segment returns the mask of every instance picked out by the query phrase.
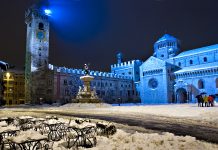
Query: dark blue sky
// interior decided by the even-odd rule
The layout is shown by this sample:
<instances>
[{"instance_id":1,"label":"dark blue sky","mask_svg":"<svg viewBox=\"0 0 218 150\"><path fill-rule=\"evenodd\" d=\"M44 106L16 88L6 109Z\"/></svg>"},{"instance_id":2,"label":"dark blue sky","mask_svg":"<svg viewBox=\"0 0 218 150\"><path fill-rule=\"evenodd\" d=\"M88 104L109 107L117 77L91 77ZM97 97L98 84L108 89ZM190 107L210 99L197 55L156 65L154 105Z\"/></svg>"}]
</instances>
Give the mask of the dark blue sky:
<instances>
[{"instance_id":1,"label":"dark blue sky","mask_svg":"<svg viewBox=\"0 0 218 150\"><path fill-rule=\"evenodd\" d=\"M181 41L182 51L218 43L218 12L218 0L49 0L50 7L53 11L53 15L51 19L50 40L50 63L59 66L63 66L77 68L82 68L84 63L91 63L91 69L107 71L110 69L110 65L116 63L116 52L121 51L124 55L124 60L139 59L145 60L153 54L153 45L156 40L166 33L170 34L176 37ZM17 1L11 0L1 0L0 11L1 22L0 27L1 36L0 37L0 59L19 66L24 66L26 41L26 26L24 22L24 13L27 8L40 0L21 0Z\"/></svg>"}]
</instances>

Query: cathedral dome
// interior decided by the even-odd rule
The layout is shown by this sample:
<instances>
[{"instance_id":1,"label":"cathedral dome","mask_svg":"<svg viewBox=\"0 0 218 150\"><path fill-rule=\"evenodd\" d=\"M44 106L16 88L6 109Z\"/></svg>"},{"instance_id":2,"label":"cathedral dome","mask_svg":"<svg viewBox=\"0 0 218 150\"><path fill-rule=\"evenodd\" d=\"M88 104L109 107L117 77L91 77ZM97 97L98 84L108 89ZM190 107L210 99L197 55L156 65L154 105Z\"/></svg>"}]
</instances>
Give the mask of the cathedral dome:
<instances>
[{"instance_id":1,"label":"cathedral dome","mask_svg":"<svg viewBox=\"0 0 218 150\"><path fill-rule=\"evenodd\" d=\"M174 37L168 34L165 34L164 36L159 39L156 43L164 41L169 41L167 40L171 41L175 41L178 40Z\"/></svg>"},{"instance_id":2,"label":"cathedral dome","mask_svg":"<svg viewBox=\"0 0 218 150\"><path fill-rule=\"evenodd\" d=\"M168 34L165 34L165 35L161 37L158 41L155 42L154 47L154 53L153 57L154 56L161 59L167 59L171 57L174 57L178 52L180 48L180 45L178 39Z\"/></svg>"}]
</instances>

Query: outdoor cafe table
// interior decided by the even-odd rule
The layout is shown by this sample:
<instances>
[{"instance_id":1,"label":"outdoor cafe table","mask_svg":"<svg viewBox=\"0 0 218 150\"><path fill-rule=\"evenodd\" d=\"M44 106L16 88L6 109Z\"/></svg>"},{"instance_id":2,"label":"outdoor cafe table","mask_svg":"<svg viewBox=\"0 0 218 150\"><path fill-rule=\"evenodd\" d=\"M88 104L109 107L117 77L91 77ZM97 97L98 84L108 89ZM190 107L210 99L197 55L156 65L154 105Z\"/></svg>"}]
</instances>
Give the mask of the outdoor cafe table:
<instances>
[{"instance_id":1,"label":"outdoor cafe table","mask_svg":"<svg viewBox=\"0 0 218 150\"><path fill-rule=\"evenodd\" d=\"M0 135L4 138L10 136L16 135L16 132L20 130L19 129L13 126L9 126L5 127L0 127Z\"/></svg>"},{"instance_id":2,"label":"outdoor cafe table","mask_svg":"<svg viewBox=\"0 0 218 150\"><path fill-rule=\"evenodd\" d=\"M68 131L70 132L68 132L66 137L67 141L67 147L70 148L73 146L82 146L88 148L90 148L96 145L97 141L96 140L96 127L94 126L87 126L83 127L75 126L68 126Z\"/></svg>"},{"instance_id":3,"label":"outdoor cafe table","mask_svg":"<svg viewBox=\"0 0 218 150\"><path fill-rule=\"evenodd\" d=\"M48 132L48 136L49 140L56 141L61 140L59 139L63 138L65 131L65 127L64 125L65 123L58 121L54 119L52 119L47 121L46 121L42 124L44 124L44 131L45 133Z\"/></svg>"},{"instance_id":4,"label":"outdoor cafe table","mask_svg":"<svg viewBox=\"0 0 218 150\"><path fill-rule=\"evenodd\" d=\"M22 116L18 117L18 119L28 121L32 119L34 119L34 117L30 116Z\"/></svg>"},{"instance_id":5,"label":"outdoor cafe table","mask_svg":"<svg viewBox=\"0 0 218 150\"><path fill-rule=\"evenodd\" d=\"M34 150L38 148L38 149L42 148L47 141L48 139L46 135L42 135L39 133L35 131L31 130L27 131L25 131L21 132L18 136L12 137L7 138L9 142L10 148L10 149L14 149L29 150Z\"/></svg>"},{"instance_id":6,"label":"outdoor cafe table","mask_svg":"<svg viewBox=\"0 0 218 150\"><path fill-rule=\"evenodd\" d=\"M1 117L0 120L0 122L5 121L6 121L6 122L8 125L14 121L14 118L8 117Z\"/></svg>"},{"instance_id":7,"label":"outdoor cafe table","mask_svg":"<svg viewBox=\"0 0 218 150\"><path fill-rule=\"evenodd\" d=\"M18 131L20 130L13 126L8 125L10 126L4 127L0 127L0 144L2 144L1 150L2 149L4 149L4 145L7 144L6 138L13 136L16 136Z\"/></svg>"}]
</instances>

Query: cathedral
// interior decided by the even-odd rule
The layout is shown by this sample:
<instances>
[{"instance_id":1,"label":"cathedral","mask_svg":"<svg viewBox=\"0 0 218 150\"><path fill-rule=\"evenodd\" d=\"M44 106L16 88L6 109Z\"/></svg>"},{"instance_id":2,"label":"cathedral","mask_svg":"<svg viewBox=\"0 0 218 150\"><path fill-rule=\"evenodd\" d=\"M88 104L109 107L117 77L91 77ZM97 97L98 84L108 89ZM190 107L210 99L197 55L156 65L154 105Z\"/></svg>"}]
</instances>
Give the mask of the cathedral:
<instances>
[{"instance_id":1,"label":"cathedral","mask_svg":"<svg viewBox=\"0 0 218 150\"><path fill-rule=\"evenodd\" d=\"M216 94L218 86L218 45L214 45L193 50L189 50L179 53L180 49L180 43L175 37L166 34L154 43L154 51L153 56L149 57L146 61L138 60L134 60L123 62L123 57L122 53L117 53L117 63L112 65L111 66L111 72L90 71L90 75L95 77L94 81L90 85L95 89L98 95L104 102L111 103L122 103L139 102L151 104L170 103L185 103L196 102L195 96L203 92L210 94ZM60 67L49 64L49 16L42 10L32 7L26 11L27 38L26 49L25 76L25 98L27 102L34 103L48 102L49 103L66 103L75 98L79 88L82 84L79 78L80 76L84 75L84 71L80 69Z\"/></svg>"},{"instance_id":2,"label":"cathedral","mask_svg":"<svg viewBox=\"0 0 218 150\"><path fill-rule=\"evenodd\" d=\"M196 96L201 93L212 94L217 94L218 82L218 45L213 45L209 46L185 51L179 54L180 48L180 44L178 40L174 37L170 35L166 34L158 40L154 45L154 52L153 56L149 57L140 67L140 96L143 103L188 103L196 102Z\"/></svg>"}]
</instances>

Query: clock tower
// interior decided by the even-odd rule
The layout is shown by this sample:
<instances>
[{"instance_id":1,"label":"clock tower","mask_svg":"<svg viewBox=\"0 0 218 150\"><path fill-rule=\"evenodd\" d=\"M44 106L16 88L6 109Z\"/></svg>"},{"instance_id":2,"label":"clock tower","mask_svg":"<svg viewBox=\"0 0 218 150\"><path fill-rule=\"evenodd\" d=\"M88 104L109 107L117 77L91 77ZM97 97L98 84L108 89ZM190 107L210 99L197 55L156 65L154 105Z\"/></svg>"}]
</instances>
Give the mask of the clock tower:
<instances>
[{"instance_id":1,"label":"clock tower","mask_svg":"<svg viewBox=\"0 0 218 150\"><path fill-rule=\"evenodd\" d=\"M34 103L38 103L39 101L40 100L45 98L45 90L46 70L48 68L49 46L49 17L42 9L38 8L35 6L33 6L26 11L25 16L25 22L27 26L26 50L25 71L25 97L27 102Z\"/></svg>"}]
</instances>

